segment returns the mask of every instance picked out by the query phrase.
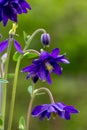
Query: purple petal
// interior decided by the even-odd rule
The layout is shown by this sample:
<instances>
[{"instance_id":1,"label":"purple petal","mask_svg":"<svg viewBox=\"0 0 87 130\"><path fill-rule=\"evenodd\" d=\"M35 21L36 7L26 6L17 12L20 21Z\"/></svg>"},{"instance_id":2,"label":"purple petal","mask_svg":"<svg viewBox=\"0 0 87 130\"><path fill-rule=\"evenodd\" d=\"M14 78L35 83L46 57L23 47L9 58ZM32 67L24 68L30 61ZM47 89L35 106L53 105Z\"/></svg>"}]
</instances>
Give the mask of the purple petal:
<instances>
[{"instance_id":1,"label":"purple petal","mask_svg":"<svg viewBox=\"0 0 87 130\"><path fill-rule=\"evenodd\" d=\"M63 109L66 111L70 113L74 113L74 114L79 112L77 109L72 106L67 106Z\"/></svg>"},{"instance_id":2,"label":"purple petal","mask_svg":"<svg viewBox=\"0 0 87 130\"><path fill-rule=\"evenodd\" d=\"M65 112L65 118L66 120L70 120L70 113L66 111Z\"/></svg>"},{"instance_id":3,"label":"purple petal","mask_svg":"<svg viewBox=\"0 0 87 130\"><path fill-rule=\"evenodd\" d=\"M46 77L47 82L50 84L52 84L52 80L51 79L49 71L48 74Z\"/></svg>"},{"instance_id":4,"label":"purple petal","mask_svg":"<svg viewBox=\"0 0 87 130\"><path fill-rule=\"evenodd\" d=\"M56 110L61 111L61 112L64 111L64 109L63 111L64 105L61 103L56 103L52 105L54 106Z\"/></svg>"},{"instance_id":5,"label":"purple petal","mask_svg":"<svg viewBox=\"0 0 87 130\"><path fill-rule=\"evenodd\" d=\"M18 3L17 1L17 3L13 3L13 6L16 10L18 14L22 14L22 10L20 5Z\"/></svg>"},{"instance_id":6,"label":"purple petal","mask_svg":"<svg viewBox=\"0 0 87 130\"><path fill-rule=\"evenodd\" d=\"M41 65L39 69L38 74L39 78L44 81L46 80L46 73L47 73L45 68L44 65Z\"/></svg>"},{"instance_id":7,"label":"purple petal","mask_svg":"<svg viewBox=\"0 0 87 130\"><path fill-rule=\"evenodd\" d=\"M36 74L37 69L38 69L36 65L31 65L29 66L28 66L22 69L22 72L35 72Z\"/></svg>"},{"instance_id":8,"label":"purple petal","mask_svg":"<svg viewBox=\"0 0 87 130\"><path fill-rule=\"evenodd\" d=\"M34 108L31 114L35 117L39 116L39 115L47 109L48 105L47 105L43 104L45 105L39 105Z\"/></svg>"},{"instance_id":9,"label":"purple petal","mask_svg":"<svg viewBox=\"0 0 87 130\"><path fill-rule=\"evenodd\" d=\"M5 12L6 9L3 9L3 13L2 17L3 21L3 24L5 27L8 21L8 17L6 12L5 14L6 10Z\"/></svg>"},{"instance_id":10,"label":"purple petal","mask_svg":"<svg viewBox=\"0 0 87 130\"><path fill-rule=\"evenodd\" d=\"M51 116L51 113L47 112L46 115L49 120Z\"/></svg>"},{"instance_id":11,"label":"purple petal","mask_svg":"<svg viewBox=\"0 0 87 130\"><path fill-rule=\"evenodd\" d=\"M23 0L24 1L19 1L20 4L22 8L23 13L27 13L27 9L26 9L27 7L30 11L31 9L31 8L29 4L25 1Z\"/></svg>"},{"instance_id":12,"label":"purple petal","mask_svg":"<svg viewBox=\"0 0 87 130\"><path fill-rule=\"evenodd\" d=\"M0 43L0 52L2 52L7 48L8 44L8 39Z\"/></svg>"},{"instance_id":13,"label":"purple petal","mask_svg":"<svg viewBox=\"0 0 87 130\"><path fill-rule=\"evenodd\" d=\"M19 42L15 40L14 41L14 45L16 49L19 53L23 53L22 49Z\"/></svg>"},{"instance_id":14,"label":"purple petal","mask_svg":"<svg viewBox=\"0 0 87 130\"><path fill-rule=\"evenodd\" d=\"M42 60L42 61L47 59L51 57L51 56L48 52L42 51L40 54L40 60Z\"/></svg>"},{"instance_id":15,"label":"purple petal","mask_svg":"<svg viewBox=\"0 0 87 130\"><path fill-rule=\"evenodd\" d=\"M1 13L2 9L0 9L0 23L2 20L2 11Z\"/></svg>"},{"instance_id":16,"label":"purple petal","mask_svg":"<svg viewBox=\"0 0 87 130\"><path fill-rule=\"evenodd\" d=\"M34 64L40 64L40 60L38 59L36 59L31 62Z\"/></svg>"},{"instance_id":17,"label":"purple petal","mask_svg":"<svg viewBox=\"0 0 87 130\"><path fill-rule=\"evenodd\" d=\"M56 112L55 108L51 105L50 104L47 110L47 112L52 113L52 112Z\"/></svg>"},{"instance_id":18,"label":"purple petal","mask_svg":"<svg viewBox=\"0 0 87 130\"><path fill-rule=\"evenodd\" d=\"M60 51L59 48L55 48L56 49L53 49L51 54L55 59L57 57Z\"/></svg>"},{"instance_id":19,"label":"purple petal","mask_svg":"<svg viewBox=\"0 0 87 130\"><path fill-rule=\"evenodd\" d=\"M67 64L69 64L70 63L66 57L65 59L65 54L63 55L58 55L57 59L56 57L57 62L61 62Z\"/></svg>"},{"instance_id":20,"label":"purple petal","mask_svg":"<svg viewBox=\"0 0 87 130\"><path fill-rule=\"evenodd\" d=\"M5 26L8 20L9 19L10 19L15 22L17 22L17 13L15 9L10 5L6 5L8 6L4 6L3 11L3 22Z\"/></svg>"},{"instance_id":21,"label":"purple petal","mask_svg":"<svg viewBox=\"0 0 87 130\"><path fill-rule=\"evenodd\" d=\"M61 62L67 64L71 63L67 60L69 59L64 58L59 61Z\"/></svg>"},{"instance_id":22,"label":"purple petal","mask_svg":"<svg viewBox=\"0 0 87 130\"><path fill-rule=\"evenodd\" d=\"M39 119L42 121L47 114L47 111L46 110L42 112Z\"/></svg>"},{"instance_id":23,"label":"purple petal","mask_svg":"<svg viewBox=\"0 0 87 130\"><path fill-rule=\"evenodd\" d=\"M29 73L26 77L26 79L30 78L34 81L32 82L35 83L38 81L39 77L38 78L37 74L30 72L32 73Z\"/></svg>"},{"instance_id":24,"label":"purple petal","mask_svg":"<svg viewBox=\"0 0 87 130\"><path fill-rule=\"evenodd\" d=\"M53 72L57 74L57 75L61 75L62 71L62 68L57 64L56 64L53 70Z\"/></svg>"},{"instance_id":25,"label":"purple petal","mask_svg":"<svg viewBox=\"0 0 87 130\"><path fill-rule=\"evenodd\" d=\"M38 80L39 79L37 75L35 75L31 76L31 77L34 83L36 83Z\"/></svg>"}]
</instances>

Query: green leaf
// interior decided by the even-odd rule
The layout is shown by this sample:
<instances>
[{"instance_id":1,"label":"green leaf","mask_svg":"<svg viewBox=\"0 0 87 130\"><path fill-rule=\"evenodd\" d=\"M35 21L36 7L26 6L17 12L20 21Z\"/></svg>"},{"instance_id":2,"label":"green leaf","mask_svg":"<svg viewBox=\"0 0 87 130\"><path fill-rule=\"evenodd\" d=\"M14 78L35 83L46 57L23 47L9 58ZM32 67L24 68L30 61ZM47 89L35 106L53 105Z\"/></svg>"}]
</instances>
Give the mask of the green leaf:
<instances>
[{"instance_id":1,"label":"green leaf","mask_svg":"<svg viewBox=\"0 0 87 130\"><path fill-rule=\"evenodd\" d=\"M30 59L33 58L39 57L38 56L38 54L29 52L27 52L22 56L25 56Z\"/></svg>"},{"instance_id":2,"label":"green leaf","mask_svg":"<svg viewBox=\"0 0 87 130\"><path fill-rule=\"evenodd\" d=\"M17 61L20 55L21 54L16 51L13 56L13 60L16 61Z\"/></svg>"},{"instance_id":3,"label":"green leaf","mask_svg":"<svg viewBox=\"0 0 87 130\"><path fill-rule=\"evenodd\" d=\"M32 95L33 91L33 87L31 86L29 86L28 89L29 94Z\"/></svg>"},{"instance_id":4,"label":"green leaf","mask_svg":"<svg viewBox=\"0 0 87 130\"><path fill-rule=\"evenodd\" d=\"M24 40L27 45L27 43L30 37L30 35L26 35L28 34L24 31L23 32Z\"/></svg>"},{"instance_id":5,"label":"green leaf","mask_svg":"<svg viewBox=\"0 0 87 130\"><path fill-rule=\"evenodd\" d=\"M8 83L8 81L4 79L0 78L0 83Z\"/></svg>"},{"instance_id":6,"label":"green leaf","mask_svg":"<svg viewBox=\"0 0 87 130\"><path fill-rule=\"evenodd\" d=\"M9 78L14 78L14 73L8 73L7 76Z\"/></svg>"},{"instance_id":7,"label":"green leaf","mask_svg":"<svg viewBox=\"0 0 87 130\"><path fill-rule=\"evenodd\" d=\"M22 130L26 130L25 121L24 117L22 117L24 116L20 117L19 124L19 129Z\"/></svg>"}]
</instances>

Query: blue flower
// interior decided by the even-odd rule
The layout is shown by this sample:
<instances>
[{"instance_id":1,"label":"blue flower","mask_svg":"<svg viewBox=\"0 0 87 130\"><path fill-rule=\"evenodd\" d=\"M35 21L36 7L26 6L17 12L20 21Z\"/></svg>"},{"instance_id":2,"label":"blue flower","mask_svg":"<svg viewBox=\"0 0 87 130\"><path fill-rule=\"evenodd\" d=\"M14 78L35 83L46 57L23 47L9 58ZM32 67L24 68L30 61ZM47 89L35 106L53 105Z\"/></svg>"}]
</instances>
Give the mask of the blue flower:
<instances>
[{"instance_id":1,"label":"blue flower","mask_svg":"<svg viewBox=\"0 0 87 130\"><path fill-rule=\"evenodd\" d=\"M53 118L57 117L55 116L58 115L62 118L67 119L65 120L70 120L70 115L73 114L77 114L79 111L75 108L72 106L68 106L63 103L59 102L58 103L46 104L36 106L33 110L31 114L32 114L33 117L39 117L41 121L42 120L43 120L46 116L49 120L52 114Z\"/></svg>"},{"instance_id":2,"label":"blue flower","mask_svg":"<svg viewBox=\"0 0 87 130\"><path fill-rule=\"evenodd\" d=\"M24 0L0 0L0 22L3 21L3 24L5 27L8 21L8 19L13 20L11 21L17 22L17 14L27 13L27 9L29 9L30 11L31 8L29 4Z\"/></svg>"},{"instance_id":3,"label":"blue flower","mask_svg":"<svg viewBox=\"0 0 87 130\"><path fill-rule=\"evenodd\" d=\"M9 39L5 39L7 40L1 42L0 45L0 52L3 52L7 47L9 43ZM19 53L23 53L22 49L19 42L15 40L14 41L14 45L16 49Z\"/></svg>"},{"instance_id":4,"label":"blue flower","mask_svg":"<svg viewBox=\"0 0 87 130\"><path fill-rule=\"evenodd\" d=\"M26 78L26 79L30 78L32 79L35 84L39 78L41 80L43 81L47 81L50 85L52 82L50 77L50 73L57 73L55 74L60 75L62 72L62 68L59 64L59 62L67 64L70 62L65 58L65 55L59 55L60 50L58 48L54 48L56 49L52 50L52 52L50 55L49 53L45 51L41 51L39 59L33 60L31 65L28 66L22 69L22 72L27 72L28 74Z\"/></svg>"}]
</instances>

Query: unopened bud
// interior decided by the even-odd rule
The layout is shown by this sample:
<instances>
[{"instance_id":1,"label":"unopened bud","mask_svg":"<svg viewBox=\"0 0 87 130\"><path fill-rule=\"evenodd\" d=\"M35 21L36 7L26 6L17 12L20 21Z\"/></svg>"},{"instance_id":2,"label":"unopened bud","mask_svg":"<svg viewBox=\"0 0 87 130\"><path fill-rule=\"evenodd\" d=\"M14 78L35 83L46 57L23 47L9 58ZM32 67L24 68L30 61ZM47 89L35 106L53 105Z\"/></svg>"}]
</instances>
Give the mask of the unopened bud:
<instances>
[{"instance_id":1,"label":"unopened bud","mask_svg":"<svg viewBox=\"0 0 87 130\"><path fill-rule=\"evenodd\" d=\"M41 41L44 46L49 46L50 42L50 35L47 33L45 33L41 35Z\"/></svg>"}]
</instances>

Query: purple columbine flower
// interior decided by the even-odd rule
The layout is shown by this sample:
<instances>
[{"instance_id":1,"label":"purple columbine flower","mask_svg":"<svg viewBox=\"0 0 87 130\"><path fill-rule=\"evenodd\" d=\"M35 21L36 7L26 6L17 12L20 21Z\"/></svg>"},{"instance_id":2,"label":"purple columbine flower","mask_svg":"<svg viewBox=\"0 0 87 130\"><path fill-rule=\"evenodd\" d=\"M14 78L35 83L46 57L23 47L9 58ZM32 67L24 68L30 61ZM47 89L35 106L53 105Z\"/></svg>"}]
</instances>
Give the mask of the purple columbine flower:
<instances>
[{"instance_id":1,"label":"purple columbine flower","mask_svg":"<svg viewBox=\"0 0 87 130\"><path fill-rule=\"evenodd\" d=\"M53 118L55 118L56 115L58 115L62 118L67 119L65 120L70 120L70 115L73 114L77 114L79 111L75 108L72 106L68 106L63 103L57 102L59 103L45 104L36 106L33 110L31 114L32 114L33 117L39 117L41 121L42 120L43 120L46 116L49 120L52 114Z\"/></svg>"},{"instance_id":2,"label":"purple columbine flower","mask_svg":"<svg viewBox=\"0 0 87 130\"><path fill-rule=\"evenodd\" d=\"M0 45L0 52L3 52L7 47L9 43L9 39L5 39L7 40L1 42ZM19 53L23 53L22 49L19 42L15 40L14 41L14 45L16 49Z\"/></svg>"},{"instance_id":3,"label":"purple columbine flower","mask_svg":"<svg viewBox=\"0 0 87 130\"><path fill-rule=\"evenodd\" d=\"M50 55L49 53L45 51L41 51L39 59L33 60L31 65L28 66L22 69L22 72L27 72L28 74L26 78L26 79L30 78L32 79L35 84L39 78L41 80L43 81L47 81L50 85L52 82L50 77L50 73L57 73L55 74L60 75L62 72L62 68L59 64L59 62L67 64L70 62L65 58L65 55L59 55L60 50L58 48L54 48L56 49L52 50L52 52Z\"/></svg>"},{"instance_id":4,"label":"purple columbine flower","mask_svg":"<svg viewBox=\"0 0 87 130\"><path fill-rule=\"evenodd\" d=\"M17 14L27 13L27 9L29 9L30 11L31 8L29 4L24 0L0 0L0 22L3 21L3 24L5 27L8 21L8 19L13 20L11 21L17 22Z\"/></svg>"}]
</instances>

